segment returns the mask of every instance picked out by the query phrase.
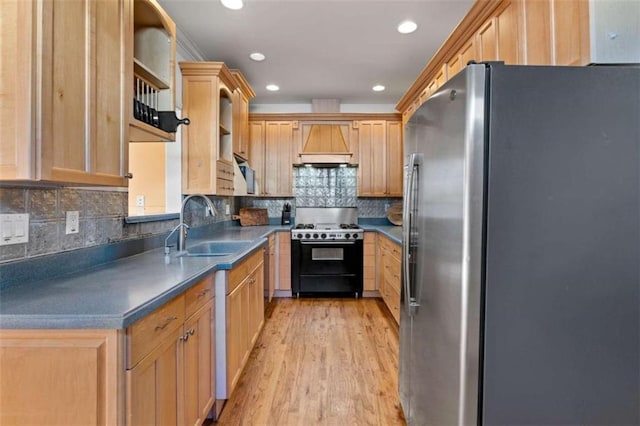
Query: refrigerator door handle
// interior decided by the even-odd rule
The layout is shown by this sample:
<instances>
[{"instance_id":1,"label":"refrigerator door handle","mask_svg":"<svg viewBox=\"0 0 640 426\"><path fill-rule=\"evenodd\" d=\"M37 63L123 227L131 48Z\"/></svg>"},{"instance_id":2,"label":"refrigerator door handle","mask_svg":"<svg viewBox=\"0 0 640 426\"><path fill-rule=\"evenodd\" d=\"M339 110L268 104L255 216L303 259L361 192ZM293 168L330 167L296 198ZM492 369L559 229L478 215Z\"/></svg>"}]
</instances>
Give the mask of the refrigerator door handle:
<instances>
[{"instance_id":1,"label":"refrigerator door handle","mask_svg":"<svg viewBox=\"0 0 640 426\"><path fill-rule=\"evenodd\" d=\"M412 217L412 210L415 204L414 184L416 171L420 163L422 154L412 153L409 159L407 178L407 184L405 188L403 211L403 233L404 249L402 258L404 275L404 281L405 303L407 308L407 312L410 317L414 315L419 305L415 296L411 293L412 281L410 264L411 250L413 246L412 237L412 231L413 225L411 221Z\"/></svg>"}]
</instances>

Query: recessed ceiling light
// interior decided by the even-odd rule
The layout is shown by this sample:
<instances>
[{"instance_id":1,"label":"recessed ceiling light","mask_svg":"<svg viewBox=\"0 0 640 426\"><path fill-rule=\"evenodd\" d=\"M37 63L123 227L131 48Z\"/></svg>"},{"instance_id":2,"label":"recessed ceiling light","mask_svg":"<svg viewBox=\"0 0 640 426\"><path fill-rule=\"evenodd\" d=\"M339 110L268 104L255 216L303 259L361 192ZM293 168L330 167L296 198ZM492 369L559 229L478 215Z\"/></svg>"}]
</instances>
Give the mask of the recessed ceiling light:
<instances>
[{"instance_id":1,"label":"recessed ceiling light","mask_svg":"<svg viewBox=\"0 0 640 426\"><path fill-rule=\"evenodd\" d=\"M252 60L259 62L265 60L265 55L259 52L254 52L249 55Z\"/></svg>"},{"instance_id":2,"label":"recessed ceiling light","mask_svg":"<svg viewBox=\"0 0 640 426\"><path fill-rule=\"evenodd\" d=\"M408 20L407 20L400 23L397 28L398 32L402 33L403 34L408 34L414 32L417 28L418 27L416 23L412 21Z\"/></svg>"},{"instance_id":3,"label":"recessed ceiling light","mask_svg":"<svg viewBox=\"0 0 640 426\"><path fill-rule=\"evenodd\" d=\"M221 3L226 7L233 10L238 10L242 8L243 6L243 1L241 0L221 0Z\"/></svg>"},{"instance_id":4,"label":"recessed ceiling light","mask_svg":"<svg viewBox=\"0 0 640 426\"><path fill-rule=\"evenodd\" d=\"M376 85L374 86L373 86L372 90L378 92L385 90L385 86L381 85Z\"/></svg>"},{"instance_id":5,"label":"recessed ceiling light","mask_svg":"<svg viewBox=\"0 0 640 426\"><path fill-rule=\"evenodd\" d=\"M274 84L270 84L266 86L266 89L270 91L278 91L280 89L279 86L278 86Z\"/></svg>"}]
</instances>

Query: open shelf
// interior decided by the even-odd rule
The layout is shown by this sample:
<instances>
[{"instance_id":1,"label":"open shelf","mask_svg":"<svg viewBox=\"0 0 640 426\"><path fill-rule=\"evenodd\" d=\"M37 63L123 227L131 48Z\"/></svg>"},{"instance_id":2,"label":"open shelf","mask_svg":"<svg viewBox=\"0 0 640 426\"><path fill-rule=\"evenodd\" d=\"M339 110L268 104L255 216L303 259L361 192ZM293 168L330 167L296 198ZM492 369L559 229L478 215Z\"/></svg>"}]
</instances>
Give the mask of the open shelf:
<instances>
[{"instance_id":1,"label":"open shelf","mask_svg":"<svg viewBox=\"0 0 640 426\"><path fill-rule=\"evenodd\" d=\"M160 90L170 89L171 85L167 82L161 78L154 72L146 66L139 60L136 58L134 58L134 75L138 76L146 81L155 87Z\"/></svg>"}]
</instances>

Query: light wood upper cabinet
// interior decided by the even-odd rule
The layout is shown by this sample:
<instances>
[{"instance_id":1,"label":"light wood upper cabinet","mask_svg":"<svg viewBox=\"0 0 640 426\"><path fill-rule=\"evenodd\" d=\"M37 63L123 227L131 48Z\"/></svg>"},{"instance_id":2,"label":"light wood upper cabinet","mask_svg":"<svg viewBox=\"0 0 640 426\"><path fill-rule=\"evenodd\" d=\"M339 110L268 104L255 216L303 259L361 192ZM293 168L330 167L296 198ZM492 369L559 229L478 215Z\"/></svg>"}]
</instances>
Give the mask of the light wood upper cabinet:
<instances>
[{"instance_id":1,"label":"light wood upper cabinet","mask_svg":"<svg viewBox=\"0 0 640 426\"><path fill-rule=\"evenodd\" d=\"M265 149L264 184L262 190L264 195L273 196L292 196L292 191L293 170L292 167L293 162L292 153L294 128L298 128L298 123L294 121L267 121L265 124L265 139L264 143Z\"/></svg>"},{"instance_id":2,"label":"light wood upper cabinet","mask_svg":"<svg viewBox=\"0 0 640 426\"><path fill-rule=\"evenodd\" d=\"M236 69L230 71L239 85L233 94L233 154L242 160L250 160L249 151L249 102L255 95L255 93L240 71Z\"/></svg>"},{"instance_id":3,"label":"light wood upper cabinet","mask_svg":"<svg viewBox=\"0 0 640 426\"><path fill-rule=\"evenodd\" d=\"M357 123L358 133L359 152L360 164L358 170L358 196L382 196L386 195L387 189L387 174L380 171L387 171L387 158L386 153L387 135L386 120L373 120L369 121L361 121Z\"/></svg>"},{"instance_id":4,"label":"light wood upper cabinet","mask_svg":"<svg viewBox=\"0 0 640 426\"><path fill-rule=\"evenodd\" d=\"M387 196L393 196L402 197L403 193L403 157L404 147L402 133L403 126L401 122L387 122Z\"/></svg>"},{"instance_id":5,"label":"light wood upper cabinet","mask_svg":"<svg viewBox=\"0 0 640 426\"><path fill-rule=\"evenodd\" d=\"M128 73L132 71L131 84L127 85L127 101L131 104L139 103L158 111L175 111L175 66L176 44L176 29L175 24L169 16L160 6L156 0L128 0L133 2L133 24L131 36L128 40L128 48L130 52L128 67ZM136 108L132 106L129 110L130 140L134 142L170 142L175 141L175 133L166 132L144 118L145 114L136 112Z\"/></svg>"},{"instance_id":6,"label":"light wood upper cabinet","mask_svg":"<svg viewBox=\"0 0 640 426\"><path fill-rule=\"evenodd\" d=\"M249 122L249 151L251 159L251 164L255 172L255 177L258 188L256 195L271 196L283 196L288 197L292 196L293 164L293 145L294 133L298 128L298 121L269 121L260 120Z\"/></svg>"},{"instance_id":7,"label":"light wood upper cabinet","mask_svg":"<svg viewBox=\"0 0 640 426\"><path fill-rule=\"evenodd\" d=\"M233 92L237 89L236 80L223 62L183 62L179 64L183 75L183 114L191 119L191 125L183 127L182 142L182 190L184 194L199 193L221 195L233 195L233 121Z\"/></svg>"},{"instance_id":8,"label":"light wood upper cabinet","mask_svg":"<svg viewBox=\"0 0 640 426\"><path fill-rule=\"evenodd\" d=\"M125 101L128 73L123 73L128 55L127 44L131 19L131 0L104 1L76 0L3 1L0 23L1 55L12 60L2 61L2 82L0 86L0 117L4 135L0 143L0 179L14 181L23 180L95 185L126 186L128 129L126 124L130 103Z\"/></svg>"},{"instance_id":9,"label":"light wood upper cabinet","mask_svg":"<svg viewBox=\"0 0 640 426\"><path fill-rule=\"evenodd\" d=\"M636 63L640 54L637 39L637 29L640 24L640 3L633 1L618 1L614 2L577 0L499 0L495 1L477 1L429 63L421 74L396 106L406 122L415 109L415 101L421 97L422 91L440 77L442 64L447 63L448 78L465 66L469 59L480 61L503 61L507 64L539 65L582 66L592 63ZM471 47L475 54L464 53L465 59L459 59L465 46ZM618 37L611 37L610 33L615 33Z\"/></svg>"},{"instance_id":10,"label":"light wood upper cabinet","mask_svg":"<svg viewBox=\"0 0 640 426\"><path fill-rule=\"evenodd\" d=\"M358 172L358 196L402 196L403 145L402 132L402 123L398 121L371 120L357 122L359 153L360 158Z\"/></svg>"}]
</instances>

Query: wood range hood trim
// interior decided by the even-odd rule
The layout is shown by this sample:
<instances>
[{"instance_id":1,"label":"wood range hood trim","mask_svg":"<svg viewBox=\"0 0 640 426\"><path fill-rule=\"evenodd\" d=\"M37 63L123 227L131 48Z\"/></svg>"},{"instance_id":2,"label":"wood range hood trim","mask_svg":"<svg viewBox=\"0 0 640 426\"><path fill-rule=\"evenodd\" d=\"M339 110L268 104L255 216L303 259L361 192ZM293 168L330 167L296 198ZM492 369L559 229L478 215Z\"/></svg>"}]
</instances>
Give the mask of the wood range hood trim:
<instances>
[{"instance_id":1,"label":"wood range hood trim","mask_svg":"<svg viewBox=\"0 0 640 426\"><path fill-rule=\"evenodd\" d=\"M304 142L302 151L299 155L299 165L320 165L325 166L347 164L351 163L353 154L349 150L340 126L331 124L312 124L307 140Z\"/></svg>"}]
</instances>

